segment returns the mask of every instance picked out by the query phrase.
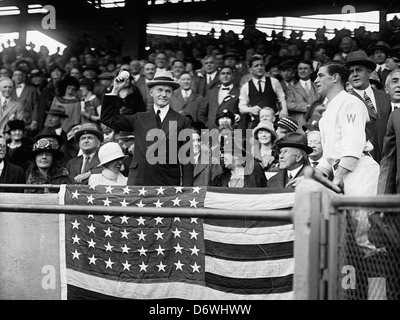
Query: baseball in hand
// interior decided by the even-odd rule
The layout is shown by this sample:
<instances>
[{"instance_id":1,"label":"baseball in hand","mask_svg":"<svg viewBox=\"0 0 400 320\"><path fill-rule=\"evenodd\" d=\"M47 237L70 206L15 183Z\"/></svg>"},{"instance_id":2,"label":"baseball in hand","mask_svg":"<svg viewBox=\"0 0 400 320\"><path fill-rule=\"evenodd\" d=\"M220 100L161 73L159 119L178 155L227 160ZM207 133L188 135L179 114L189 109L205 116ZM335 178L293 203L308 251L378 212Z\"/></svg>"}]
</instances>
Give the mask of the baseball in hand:
<instances>
[{"instance_id":1,"label":"baseball in hand","mask_svg":"<svg viewBox=\"0 0 400 320\"><path fill-rule=\"evenodd\" d=\"M122 79L120 80L125 80L129 78L130 76L129 72L125 70L123 70L118 76L118 78Z\"/></svg>"}]
</instances>

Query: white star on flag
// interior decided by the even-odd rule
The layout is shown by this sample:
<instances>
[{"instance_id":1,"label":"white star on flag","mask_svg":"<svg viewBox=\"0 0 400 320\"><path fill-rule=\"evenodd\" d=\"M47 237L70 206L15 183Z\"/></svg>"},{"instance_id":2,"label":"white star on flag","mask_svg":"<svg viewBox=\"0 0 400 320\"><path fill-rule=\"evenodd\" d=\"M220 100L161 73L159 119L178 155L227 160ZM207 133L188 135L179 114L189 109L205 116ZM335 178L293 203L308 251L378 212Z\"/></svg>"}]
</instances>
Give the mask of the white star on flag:
<instances>
[{"instance_id":1,"label":"white star on flag","mask_svg":"<svg viewBox=\"0 0 400 320\"><path fill-rule=\"evenodd\" d=\"M115 246L111 246L109 242L108 241L107 245L103 245L106 247L106 253L108 251L112 252L112 248Z\"/></svg>"},{"instance_id":2,"label":"white star on flag","mask_svg":"<svg viewBox=\"0 0 400 320\"><path fill-rule=\"evenodd\" d=\"M190 239L195 238L197 241L197 235L200 233L195 232L194 228L192 232L190 232L188 233L192 236L191 237Z\"/></svg>"},{"instance_id":3,"label":"white star on flag","mask_svg":"<svg viewBox=\"0 0 400 320\"><path fill-rule=\"evenodd\" d=\"M124 268L123 270L127 270L130 271L130 269L131 263L130 265L126 259L125 263L123 263L121 264L125 267Z\"/></svg>"},{"instance_id":4,"label":"white star on flag","mask_svg":"<svg viewBox=\"0 0 400 320\"><path fill-rule=\"evenodd\" d=\"M194 193L198 193L199 195L199 191L202 189L199 187L192 187L193 189L192 193L193 192Z\"/></svg>"},{"instance_id":5,"label":"white star on flag","mask_svg":"<svg viewBox=\"0 0 400 320\"><path fill-rule=\"evenodd\" d=\"M111 202L111 200L110 202L107 196L106 200L101 200L104 202L104 206L109 206Z\"/></svg>"},{"instance_id":6,"label":"white star on flag","mask_svg":"<svg viewBox=\"0 0 400 320\"><path fill-rule=\"evenodd\" d=\"M161 203L159 198L156 203L152 203L157 207L155 208L161 208L163 203L162 201Z\"/></svg>"},{"instance_id":7,"label":"white star on flag","mask_svg":"<svg viewBox=\"0 0 400 320\"><path fill-rule=\"evenodd\" d=\"M141 208L145 206L146 205L142 203L142 200L140 200L140 202L136 204L139 208Z\"/></svg>"},{"instance_id":8,"label":"white star on flag","mask_svg":"<svg viewBox=\"0 0 400 320\"><path fill-rule=\"evenodd\" d=\"M80 195L77 190L76 191L72 193L72 198L74 198L78 199L79 194Z\"/></svg>"},{"instance_id":9,"label":"white star on flag","mask_svg":"<svg viewBox=\"0 0 400 320\"><path fill-rule=\"evenodd\" d=\"M119 203L123 206L121 207L128 207L126 206L130 203L125 201L127 200L123 199L123 201Z\"/></svg>"},{"instance_id":10,"label":"white star on flag","mask_svg":"<svg viewBox=\"0 0 400 320\"><path fill-rule=\"evenodd\" d=\"M195 255L194 254L198 256L198 251L199 251L201 250L197 248L195 244L193 248L189 248L191 251L191 255Z\"/></svg>"},{"instance_id":11,"label":"white star on flag","mask_svg":"<svg viewBox=\"0 0 400 320\"><path fill-rule=\"evenodd\" d=\"M128 194L128 195L131 193L129 192L133 190L128 188L130 187L128 186L124 187L126 188L122 188L123 192L123 194Z\"/></svg>"},{"instance_id":12,"label":"white star on flag","mask_svg":"<svg viewBox=\"0 0 400 320\"><path fill-rule=\"evenodd\" d=\"M97 228L93 226L93 225L92 223L89 227L88 225L89 233L93 232L94 233L96 232L94 230Z\"/></svg>"},{"instance_id":13,"label":"white star on flag","mask_svg":"<svg viewBox=\"0 0 400 320\"><path fill-rule=\"evenodd\" d=\"M93 241L93 239L89 239L91 240L88 242L88 247L91 248L89 247L95 248L96 242Z\"/></svg>"},{"instance_id":14,"label":"white star on flag","mask_svg":"<svg viewBox=\"0 0 400 320\"><path fill-rule=\"evenodd\" d=\"M199 268L202 266L198 266L196 262L195 261L194 265L189 265L192 267L193 271L193 273L196 272L200 273Z\"/></svg>"},{"instance_id":15,"label":"white star on flag","mask_svg":"<svg viewBox=\"0 0 400 320\"><path fill-rule=\"evenodd\" d=\"M196 223L197 225L198 221L197 223L198 218L189 218L191 219L190 223Z\"/></svg>"},{"instance_id":16,"label":"white star on flag","mask_svg":"<svg viewBox=\"0 0 400 320\"><path fill-rule=\"evenodd\" d=\"M162 191L167 190L161 186L159 187L161 188L156 189L157 191L157 195L161 194L164 195L164 192Z\"/></svg>"},{"instance_id":17,"label":"white star on flag","mask_svg":"<svg viewBox=\"0 0 400 320\"><path fill-rule=\"evenodd\" d=\"M156 222L156 226L158 223L162 224L163 217L157 217L155 218Z\"/></svg>"},{"instance_id":18,"label":"white star on flag","mask_svg":"<svg viewBox=\"0 0 400 320\"><path fill-rule=\"evenodd\" d=\"M183 191L183 187L173 187L176 189L176 193L179 193L177 192L183 193L182 189Z\"/></svg>"},{"instance_id":19,"label":"white star on flag","mask_svg":"<svg viewBox=\"0 0 400 320\"><path fill-rule=\"evenodd\" d=\"M87 203L89 203L93 204L93 200L95 200L95 199L92 195L92 193L90 196L86 196L87 198Z\"/></svg>"},{"instance_id":20,"label":"white star on flag","mask_svg":"<svg viewBox=\"0 0 400 320\"><path fill-rule=\"evenodd\" d=\"M75 258L79 260L79 255L82 253L79 253L75 248L75 251L73 252L71 252L73 256L73 259L75 259Z\"/></svg>"},{"instance_id":21,"label":"white star on flag","mask_svg":"<svg viewBox=\"0 0 400 320\"><path fill-rule=\"evenodd\" d=\"M175 217L174 220L174 222L177 221L181 222L179 217Z\"/></svg>"},{"instance_id":22,"label":"white star on flag","mask_svg":"<svg viewBox=\"0 0 400 320\"><path fill-rule=\"evenodd\" d=\"M112 265L116 262L112 262L110 258L109 257L108 261L105 261L106 265L106 268L108 268L112 269Z\"/></svg>"},{"instance_id":23,"label":"white star on flag","mask_svg":"<svg viewBox=\"0 0 400 320\"><path fill-rule=\"evenodd\" d=\"M127 253L128 254L129 253L129 249L131 248L127 247L126 243L124 246L125 247L121 247L122 251L122 253Z\"/></svg>"},{"instance_id":24,"label":"white star on flag","mask_svg":"<svg viewBox=\"0 0 400 320\"><path fill-rule=\"evenodd\" d=\"M144 224L145 220L144 218L141 217L143 216L140 216L139 219L135 219L138 221L138 225L141 225L141 223L144 227L145 223Z\"/></svg>"},{"instance_id":25,"label":"white star on flag","mask_svg":"<svg viewBox=\"0 0 400 320\"><path fill-rule=\"evenodd\" d=\"M110 238L111 236L111 234L115 231L110 230L110 227L108 227L108 229L103 231L106 233L105 237L109 236Z\"/></svg>"},{"instance_id":26,"label":"white star on flag","mask_svg":"<svg viewBox=\"0 0 400 320\"><path fill-rule=\"evenodd\" d=\"M89 264L94 264L95 266L96 262L97 258L96 259L93 253L92 257L89 257Z\"/></svg>"},{"instance_id":27,"label":"white star on flag","mask_svg":"<svg viewBox=\"0 0 400 320\"><path fill-rule=\"evenodd\" d=\"M136 234L139 236L139 242L141 240L145 241L145 236L146 238L147 234L144 234L143 231L143 229L140 234Z\"/></svg>"},{"instance_id":28,"label":"white star on flag","mask_svg":"<svg viewBox=\"0 0 400 320\"><path fill-rule=\"evenodd\" d=\"M158 272L163 271L165 272L165 267L167 266L163 264L161 260L159 265L155 265L158 267Z\"/></svg>"},{"instance_id":29,"label":"white star on flag","mask_svg":"<svg viewBox=\"0 0 400 320\"><path fill-rule=\"evenodd\" d=\"M196 202L196 201L195 197L193 200L189 200L190 204L190 207L194 207L197 208L197 204L200 202Z\"/></svg>"},{"instance_id":30,"label":"white star on flag","mask_svg":"<svg viewBox=\"0 0 400 320\"><path fill-rule=\"evenodd\" d=\"M75 235L73 238L72 236L73 244L77 243L79 246L79 241L81 240L75 233Z\"/></svg>"},{"instance_id":31,"label":"white star on flag","mask_svg":"<svg viewBox=\"0 0 400 320\"><path fill-rule=\"evenodd\" d=\"M76 229L75 228L79 230L79 225L81 224L77 222L77 220L75 220L75 221L70 223L73 225L72 229Z\"/></svg>"},{"instance_id":32,"label":"white star on flag","mask_svg":"<svg viewBox=\"0 0 400 320\"><path fill-rule=\"evenodd\" d=\"M139 248L138 250L140 254L140 256L143 255L147 256L146 252L149 250L145 249L144 249L143 245L140 250Z\"/></svg>"},{"instance_id":33,"label":"white star on flag","mask_svg":"<svg viewBox=\"0 0 400 320\"><path fill-rule=\"evenodd\" d=\"M145 196L145 193L149 190L145 190L145 189L143 186L142 189L138 190L139 192L139 197L141 195Z\"/></svg>"},{"instance_id":34,"label":"white star on flag","mask_svg":"<svg viewBox=\"0 0 400 320\"><path fill-rule=\"evenodd\" d=\"M179 270L183 271L182 266L183 266L185 265L181 263L179 259L177 263L174 263L176 267L176 270L181 269Z\"/></svg>"},{"instance_id":35,"label":"white star on flag","mask_svg":"<svg viewBox=\"0 0 400 320\"><path fill-rule=\"evenodd\" d=\"M157 233L154 233L157 237L156 241L157 240L160 238L163 239L163 234L165 233L161 233L159 229L158 229Z\"/></svg>"},{"instance_id":36,"label":"white star on flag","mask_svg":"<svg viewBox=\"0 0 400 320\"><path fill-rule=\"evenodd\" d=\"M95 190L95 189L97 185L90 185L89 187L89 191L91 189Z\"/></svg>"},{"instance_id":37,"label":"white star on flag","mask_svg":"<svg viewBox=\"0 0 400 320\"><path fill-rule=\"evenodd\" d=\"M104 222L108 222L107 221L111 223L111 220L112 216L108 215L103 215L103 216L105 220Z\"/></svg>"},{"instance_id":38,"label":"white star on flag","mask_svg":"<svg viewBox=\"0 0 400 320\"><path fill-rule=\"evenodd\" d=\"M173 206L180 206L180 204L181 198L180 200L177 196L176 199L170 201L174 202L173 203Z\"/></svg>"},{"instance_id":39,"label":"white star on flag","mask_svg":"<svg viewBox=\"0 0 400 320\"><path fill-rule=\"evenodd\" d=\"M155 249L157 252L157 256L160 254L164 255L163 251L165 251L165 249L163 249L159 244L159 247Z\"/></svg>"},{"instance_id":40,"label":"white star on flag","mask_svg":"<svg viewBox=\"0 0 400 320\"><path fill-rule=\"evenodd\" d=\"M128 219L130 218L126 216L122 216L120 217L121 221L121 224L126 223L128 224Z\"/></svg>"},{"instance_id":41,"label":"white star on flag","mask_svg":"<svg viewBox=\"0 0 400 320\"><path fill-rule=\"evenodd\" d=\"M178 237L181 238L180 233L183 231L179 231L176 227L174 231L171 232L174 234L174 238Z\"/></svg>"},{"instance_id":42,"label":"white star on flag","mask_svg":"<svg viewBox=\"0 0 400 320\"><path fill-rule=\"evenodd\" d=\"M115 189L110 186L109 186L104 189L106 189L106 193L108 193L108 192L112 194L112 190Z\"/></svg>"},{"instance_id":43,"label":"white star on flag","mask_svg":"<svg viewBox=\"0 0 400 320\"><path fill-rule=\"evenodd\" d=\"M146 270L148 266L149 265L144 264L143 260L140 266L139 264L140 270L141 271L147 272L147 270Z\"/></svg>"},{"instance_id":44,"label":"white star on flag","mask_svg":"<svg viewBox=\"0 0 400 320\"><path fill-rule=\"evenodd\" d=\"M178 242L177 246L173 247L175 249L175 253L179 253L178 252L182 254L182 249L185 247L181 247L179 243Z\"/></svg>"},{"instance_id":45,"label":"white star on flag","mask_svg":"<svg viewBox=\"0 0 400 320\"><path fill-rule=\"evenodd\" d=\"M94 220L94 215L90 214L89 216L88 214L88 218L93 218Z\"/></svg>"},{"instance_id":46,"label":"white star on flag","mask_svg":"<svg viewBox=\"0 0 400 320\"><path fill-rule=\"evenodd\" d=\"M128 233L125 228L122 232L121 230L120 232L122 236L121 235L121 239L125 237L127 240L128 238L129 231Z\"/></svg>"}]
</instances>

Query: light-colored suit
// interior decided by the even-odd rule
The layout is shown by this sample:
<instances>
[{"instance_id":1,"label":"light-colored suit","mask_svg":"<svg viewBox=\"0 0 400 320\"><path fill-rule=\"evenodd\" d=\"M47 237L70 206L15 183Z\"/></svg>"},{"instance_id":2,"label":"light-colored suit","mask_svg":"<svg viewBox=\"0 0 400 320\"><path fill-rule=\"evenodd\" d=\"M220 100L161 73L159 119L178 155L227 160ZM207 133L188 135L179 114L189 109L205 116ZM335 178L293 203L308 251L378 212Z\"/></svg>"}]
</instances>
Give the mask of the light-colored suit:
<instances>
[{"instance_id":1,"label":"light-colored suit","mask_svg":"<svg viewBox=\"0 0 400 320\"><path fill-rule=\"evenodd\" d=\"M0 135L3 135L3 131L6 125L9 121L18 119L19 120L24 120L24 109L22 104L16 101L10 100L9 101L4 111L2 110L2 106L0 106Z\"/></svg>"}]
</instances>

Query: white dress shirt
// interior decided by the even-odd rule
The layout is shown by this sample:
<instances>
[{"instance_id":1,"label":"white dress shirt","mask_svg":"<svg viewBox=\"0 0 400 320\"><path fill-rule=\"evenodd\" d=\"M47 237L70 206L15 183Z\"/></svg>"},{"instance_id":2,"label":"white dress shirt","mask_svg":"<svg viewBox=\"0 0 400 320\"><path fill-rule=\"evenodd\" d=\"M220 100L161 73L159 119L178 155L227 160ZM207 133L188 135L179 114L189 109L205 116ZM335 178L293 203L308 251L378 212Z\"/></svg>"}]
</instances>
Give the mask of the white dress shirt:
<instances>
[{"instance_id":1,"label":"white dress shirt","mask_svg":"<svg viewBox=\"0 0 400 320\"><path fill-rule=\"evenodd\" d=\"M233 88L233 84L232 84L228 86L220 85L218 96L218 101L220 105L222 102L232 89ZM229 89L226 89L227 88Z\"/></svg>"},{"instance_id":2,"label":"white dress shirt","mask_svg":"<svg viewBox=\"0 0 400 320\"><path fill-rule=\"evenodd\" d=\"M25 86L25 85L26 84L22 83L18 85L16 85L16 94L18 98L20 97L23 90Z\"/></svg>"},{"instance_id":3,"label":"white dress shirt","mask_svg":"<svg viewBox=\"0 0 400 320\"><path fill-rule=\"evenodd\" d=\"M169 105L166 106L162 108L158 108L158 107L154 105L153 107L155 114L157 114L157 110L160 110L161 111L160 116L161 122L163 121L170 108Z\"/></svg>"},{"instance_id":4,"label":"white dress shirt","mask_svg":"<svg viewBox=\"0 0 400 320\"><path fill-rule=\"evenodd\" d=\"M298 168L291 170L287 170L288 175L289 179L291 176L291 179L295 178L298 173L303 167L303 165L299 166Z\"/></svg>"},{"instance_id":5,"label":"white dress shirt","mask_svg":"<svg viewBox=\"0 0 400 320\"><path fill-rule=\"evenodd\" d=\"M400 109L400 102L397 103L391 102L392 113L395 109L399 108L397 109Z\"/></svg>"},{"instance_id":6,"label":"white dress shirt","mask_svg":"<svg viewBox=\"0 0 400 320\"><path fill-rule=\"evenodd\" d=\"M0 177L4 168L4 162L3 160L0 164Z\"/></svg>"}]
</instances>

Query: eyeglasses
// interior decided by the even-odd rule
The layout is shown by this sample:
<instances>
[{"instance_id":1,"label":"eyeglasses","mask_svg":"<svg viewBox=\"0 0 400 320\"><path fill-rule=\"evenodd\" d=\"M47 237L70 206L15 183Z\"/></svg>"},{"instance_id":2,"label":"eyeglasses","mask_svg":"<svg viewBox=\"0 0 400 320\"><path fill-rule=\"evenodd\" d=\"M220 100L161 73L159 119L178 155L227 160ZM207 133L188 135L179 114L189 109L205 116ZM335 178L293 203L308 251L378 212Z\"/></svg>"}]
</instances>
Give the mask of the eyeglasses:
<instances>
[{"instance_id":1,"label":"eyeglasses","mask_svg":"<svg viewBox=\"0 0 400 320\"><path fill-rule=\"evenodd\" d=\"M0 144L0 150L5 150L6 148L6 144Z\"/></svg>"}]
</instances>

